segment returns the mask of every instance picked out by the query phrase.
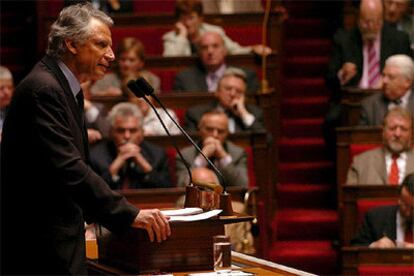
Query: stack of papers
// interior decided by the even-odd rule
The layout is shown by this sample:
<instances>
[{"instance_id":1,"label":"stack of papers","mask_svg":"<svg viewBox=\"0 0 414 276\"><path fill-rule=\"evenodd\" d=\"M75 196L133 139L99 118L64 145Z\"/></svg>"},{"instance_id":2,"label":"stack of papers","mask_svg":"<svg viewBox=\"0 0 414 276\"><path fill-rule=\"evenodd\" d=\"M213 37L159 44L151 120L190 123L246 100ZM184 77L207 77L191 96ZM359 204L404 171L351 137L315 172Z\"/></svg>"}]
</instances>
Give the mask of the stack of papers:
<instances>
[{"instance_id":1,"label":"stack of papers","mask_svg":"<svg viewBox=\"0 0 414 276\"><path fill-rule=\"evenodd\" d=\"M204 211L200 208L183 208L185 209L169 210L161 211L163 214L170 217L170 221L196 221L208 219L217 215L223 211L220 209L213 210L206 212L202 212Z\"/></svg>"}]
</instances>

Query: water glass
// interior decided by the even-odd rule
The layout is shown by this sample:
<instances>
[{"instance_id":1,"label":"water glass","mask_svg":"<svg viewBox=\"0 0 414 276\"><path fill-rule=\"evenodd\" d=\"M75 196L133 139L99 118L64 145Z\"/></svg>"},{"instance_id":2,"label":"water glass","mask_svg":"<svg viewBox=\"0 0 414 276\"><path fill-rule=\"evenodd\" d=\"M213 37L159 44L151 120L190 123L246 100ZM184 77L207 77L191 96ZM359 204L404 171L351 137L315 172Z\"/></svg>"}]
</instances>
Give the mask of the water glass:
<instances>
[{"instance_id":1,"label":"water glass","mask_svg":"<svg viewBox=\"0 0 414 276\"><path fill-rule=\"evenodd\" d=\"M231 245L229 236L223 235L218 235L213 237L213 243L214 267L214 271L218 274L230 274L231 272Z\"/></svg>"}]
</instances>

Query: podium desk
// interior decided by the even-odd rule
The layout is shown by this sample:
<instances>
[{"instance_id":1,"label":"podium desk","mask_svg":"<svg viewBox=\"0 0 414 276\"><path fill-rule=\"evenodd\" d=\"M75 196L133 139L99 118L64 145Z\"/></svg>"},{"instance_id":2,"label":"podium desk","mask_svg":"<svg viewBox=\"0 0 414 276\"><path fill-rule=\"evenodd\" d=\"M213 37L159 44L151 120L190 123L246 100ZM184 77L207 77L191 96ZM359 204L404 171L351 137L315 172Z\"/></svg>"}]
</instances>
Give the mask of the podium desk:
<instances>
[{"instance_id":1,"label":"podium desk","mask_svg":"<svg viewBox=\"0 0 414 276\"><path fill-rule=\"evenodd\" d=\"M272 262L251 256L233 251L232 252L232 264L233 270L240 270L245 272L249 272L255 275L261 276L276 275L281 275L288 276L293 275L310 276L315 274L309 273ZM124 271L99 262L99 260L88 260L87 263L88 267L88 271L90 275L135 275L133 274L129 274ZM211 272L211 270L202 270L198 271L181 271L169 273L175 276L184 276L190 273Z\"/></svg>"}]
</instances>

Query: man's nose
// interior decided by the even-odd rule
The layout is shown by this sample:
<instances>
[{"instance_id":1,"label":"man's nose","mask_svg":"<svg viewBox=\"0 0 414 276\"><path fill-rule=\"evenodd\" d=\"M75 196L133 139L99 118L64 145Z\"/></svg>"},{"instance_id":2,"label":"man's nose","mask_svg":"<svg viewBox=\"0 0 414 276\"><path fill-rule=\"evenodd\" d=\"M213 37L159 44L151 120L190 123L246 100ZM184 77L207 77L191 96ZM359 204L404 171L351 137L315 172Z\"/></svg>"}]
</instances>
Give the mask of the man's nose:
<instances>
[{"instance_id":1,"label":"man's nose","mask_svg":"<svg viewBox=\"0 0 414 276\"><path fill-rule=\"evenodd\" d=\"M113 51L111 47L109 47L106 53L106 58L111 61L114 61L115 60L115 56Z\"/></svg>"}]
</instances>

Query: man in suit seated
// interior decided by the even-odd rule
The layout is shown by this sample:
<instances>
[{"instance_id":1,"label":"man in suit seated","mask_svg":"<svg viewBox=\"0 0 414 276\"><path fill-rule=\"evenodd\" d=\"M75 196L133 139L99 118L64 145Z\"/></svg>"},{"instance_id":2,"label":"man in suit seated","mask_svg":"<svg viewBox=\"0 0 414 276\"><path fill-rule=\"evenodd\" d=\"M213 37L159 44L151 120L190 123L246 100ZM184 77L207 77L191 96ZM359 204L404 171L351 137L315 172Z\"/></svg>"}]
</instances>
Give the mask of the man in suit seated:
<instances>
[{"instance_id":1,"label":"man in suit seated","mask_svg":"<svg viewBox=\"0 0 414 276\"><path fill-rule=\"evenodd\" d=\"M396 106L400 106L407 109L414 115L414 92L411 90L414 83L414 62L409 56L403 55L393 55L387 59L383 71L382 84L383 82L383 93L379 93L371 96L363 100L361 103L360 125L380 125L386 112Z\"/></svg>"},{"instance_id":2,"label":"man in suit seated","mask_svg":"<svg viewBox=\"0 0 414 276\"><path fill-rule=\"evenodd\" d=\"M213 110L203 115L199 124L199 132L200 138L199 145L204 155L211 159L221 172L227 185L236 185L244 187L248 186L247 165L247 155L245 151L226 139L229 133L228 126L229 120L224 112L217 110ZM208 168L209 164L196 150L193 146L188 146L182 150L182 154L186 162L193 168L203 167ZM176 159L177 177L177 186L185 186L188 179L188 173L182 160L178 155Z\"/></svg>"},{"instance_id":3,"label":"man in suit seated","mask_svg":"<svg viewBox=\"0 0 414 276\"><path fill-rule=\"evenodd\" d=\"M184 128L190 131L196 131L203 114L214 109L219 109L225 112L229 118L229 132L232 133L243 131L264 131L265 129L264 125L263 112L260 108L254 105L245 103L246 85L246 75L242 70L235 68L228 68L224 73L218 84L217 90L215 94L216 99L211 103L202 105L198 105L188 109L185 115L185 119Z\"/></svg>"},{"instance_id":4,"label":"man in suit seated","mask_svg":"<svg viewBox=\"0 0 414 276\"><path fill-rule=\"evenodd\" d=\"M361 246L368 246L371 248L393 248L397 247L410 248L414 248L413 238L414 198L414 174L410 174L404 181L400 187L399 200L399 205L384 206L375 208L368 211L365 215L363 223L355 237L351 242L352 245Z\"/></svg>"},{"instance_id":5,"label":"man in suit seated","mask_svg":"<svg viewBox=\"0 0 414 276\"><path fill-rule=\"evenodd\" d=\"M207 32L216 32L222 37L227 51L231 54L244 54L252 52L260 55L263 54L271 54L271 48L261 46L263 45L242 46L229 38L222 27L203 22L203 3L199 0L177 0L175 7L175 16L177 20L175 24L174 29L163 35L163 56L190 56L196 52L196 46L201 36ZM240 7L240 2L236 4Z\"/></svg>"},{"instance_id":6,"label":"man in suit seated","mask_svg":"<svg viewBox=\"0 0 414 276\"><path fill-rule=\"evenodd\" d=\"M151 188L170 187L170 183L166 153L159 147L144 141L142 123L143 119L138 107L131 103L121 103L114 106L108 115L108 119L110 123L110 140L104 140L92 147L91 152L91 162L95 171L105 179L112 189L143 188Z\"/></svg>"},{"instance_id":7,"label":"man in suit seated","mask_svg":"<svg viewBox=\"0 0 414 276\"><path fill-rule=\"evenodd\" d=\"M1 141L1 135L3 124L7 110L11 100L14 90L14 85L13 78L12 74L9 69L3 66L0 66L0 143Z\"/></svg>"},{"instance_id":8,"label":"man in suit seated","mask_svg":"<svg viewBox=\"0 0 414 276\"><path fill-rule=\"evenodd\" d=\"M205 32L200 38L198 45L198 56L199 58L197 64L186 69L178 73L175 78L173 88L174 91L194 92L203 92L205 91L212 92L216 91L219 79L223 76L224 72L228 66L226 62L227 51L225 47L223 38L217 32ZM256 73L247 69L243 69L246 75L247 91L251 93L255 93L259 89L259 85Z\"/></svg>"},{"instance_id":9,"label":"man in suit seated","mask_svg":"<svg viewBox=\"0 0 414 276\"><path fill-rule=\"evenodd\" d=\"M347 179L347 185L377 185L381 184L385 185L390 184L397 185L402 182L405 176L414 172L414 150L412 146L412 118L410 112L400 107L396 107L387 113L384 119L384 124L382 133L383 139L383 147L378 148L364 152L354 157L348 172Z\"/></svg>"}]
</instances>

